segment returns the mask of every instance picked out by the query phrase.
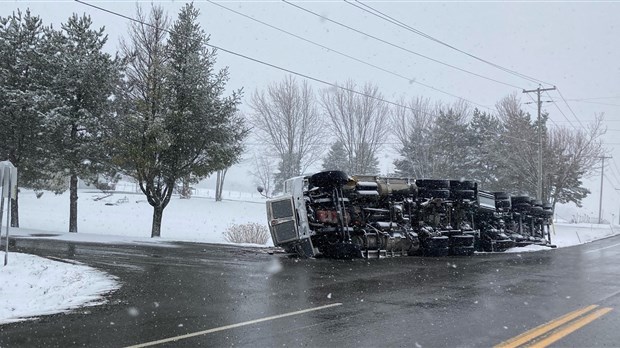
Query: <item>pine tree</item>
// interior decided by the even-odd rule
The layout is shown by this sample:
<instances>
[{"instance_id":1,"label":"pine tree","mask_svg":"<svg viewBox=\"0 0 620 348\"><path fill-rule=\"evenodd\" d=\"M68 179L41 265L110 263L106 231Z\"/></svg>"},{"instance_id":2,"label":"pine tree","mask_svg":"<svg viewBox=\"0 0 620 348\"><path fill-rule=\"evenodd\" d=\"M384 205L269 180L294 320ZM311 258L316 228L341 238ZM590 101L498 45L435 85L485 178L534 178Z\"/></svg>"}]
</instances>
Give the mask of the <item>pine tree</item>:
<instances>
[{"instance_id":1,"label":"pine tree","mask_svg":"<svg viewBox=\"0 0 620 348\"><path fill-rule=\"evenodd\" d=\"M497 185L498 179L499 159L497 155L499 147L503 144L499 140L501 129L501 125L500 120L488 113L482 112L476 108L468 125L467 132L470 138L470 145L467 152L467 178L477 181L480 189L495 191L501 190Z\"/></svg>"},{"instance_id":2,"label":"pine tree","mask_svg":"<svg viewBox=\"0 0 620 348\"><path fill-rule=\"evenodd\" d=\"M189 3L180 12L178 18L171 27L169 38L165 42L166 20L160 7L154 7L149 18L150 25L135 24L132 28L131 44L125 44L125 53L131 59L127 73L132 92L127 97L130 102L123 112L122 121L123 129L116 145L116 163L128 174L136 178L142 191L153 209L152 237L160 237L163 212L170 201L176 183L183 178L203 178L218 170L223 170L238 160L243 150L242 141L248 132L237 111L240 96L238 91L227 97L223 96L228 76L227 68L214 73L216 51L208 49L207 43L209 39L198 23L199 12ZM139 11L138 17L145 18Z\"/></svg>"},{"instance_id":3,"label":"pine tree","mask_svg":"<svg viewBox=\"0 0 620 348\"><path fill-rule=\"evenodd\" d=\"M65 173L69 180L70 203L69 232L77 232L78 177L88 182L96 181L98 175L104 171L106 163L107 149L104 145L104 121L110 114L110 105L120 74L118 60L103 52L107 37L104 33L104 28L92 29L92 21L90 16L73 14L61 27L60 31L53 33L52 46L55 51L53 65L49 68L54 75L52 83L52 92L55 98L55 107L48 120L48 128L53 141L50 146L53 150L52 163L54 173Z\"/></svg>"},{"instance_id":4,"label":"pine tree","mask_svg":"<svg viewBox=\"0 0 620 348\"><path fill-rule=\"evenodd\" d=\"M325 157L322 166L323 170L338 170L346 172L352 174L356 173L350 173L351 170L346 151L341 141L335 141L332 145L329 151Z\"/></svg>"},{"instance_id":5,"label":"pine tree","mask_svg":"<svg viewBox=\"0 0 620 348\"><path fill-rule=\"evenodd\" d=\"M50 78L48 71L48 56L43 49L46 43L45 29L40 18L32 15L28 10L24 13L18 11L9 16L0 18L0 160L9 160L17 167L19 186L28 188L41 189L47 173L42 169L46 167L50 156L44 117L49 109L50 93L46 84ZM19 194L11 204L11 226L19 228Z\"/></svg>"}]
</instances>

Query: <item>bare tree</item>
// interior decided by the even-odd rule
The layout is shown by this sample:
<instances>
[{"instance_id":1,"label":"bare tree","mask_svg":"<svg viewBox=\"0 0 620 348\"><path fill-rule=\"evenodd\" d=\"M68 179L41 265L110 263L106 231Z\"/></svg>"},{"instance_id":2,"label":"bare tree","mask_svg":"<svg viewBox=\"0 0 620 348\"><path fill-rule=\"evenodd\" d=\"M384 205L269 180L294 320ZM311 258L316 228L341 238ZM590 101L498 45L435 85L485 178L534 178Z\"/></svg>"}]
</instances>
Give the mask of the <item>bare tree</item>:
<instances>
[{"instance_id":1,"label":"bare tree","mask_svg":"<svg viewBox=\"0 0 620 348\"><path fill-rule=\"evenodd\" d=\"M255 179L255 183L259 186L263 188L263 194L269 198L273 188L274 175L275 169L273 164L273 160L268 157L264 155L259 154L254 156L253 164L254 166L254 171L250 173Z\"/></svg>"},{"instance_id":2,"label":"bare tree","mask_svg":"<svg viewBox=\"0 0 620 348\"><path fill-rule=\"evenodd\" d=\"M316 100L311 87L304 80L300 85L293 76L288 76L282 82L273 84L267 87L266 91L256 91L253 95L250 104L252 111L249 117L251 123L257 131L257 135L262 142L270 147L280 157L279 172L276 177L276 190L280 189L284 180L302 173L312 164L318 160L324 138L323 122L321 116L316 107Z\"/></svg>"},{"instance_id":3,"label":"bare tree","mask_svg":"<svg viewBox=\"0 0 620 348\"><path fill-rule=\"evenodd\" d=\"M596 115L595 120L585 128L575 130L564 127L553 128L549 133L549 138L546 146L544 167L545 177L543 181L543 199L553 204L560 203L574 202L577 206L581 206L581 200L591 192L586 188L582 187L582 179L592 174L599 169L600 157L606 153L601 141L601 137L607 131L603 125L603 115Z\"/></svg>"},{"instance_id":4,"label":"bare tree","mask_svg":"<svg viewBox=\"0 0 620 348\"><path fill-rule=\"evenodd\" d=\"M354 93L357 86L353 81L347 81L342 88L331 88L322 92L321 99L323 109L330 122L331 128L337 140L341 142L347 154L346 162L349 172L357 174L376 174L378 162L377 155L383 144L387 139L389 124L388 120L389 112L388 104L380 100L382 96L377 87L369 83L365 84L360 93Z\"/></svg>"}]
</instances>

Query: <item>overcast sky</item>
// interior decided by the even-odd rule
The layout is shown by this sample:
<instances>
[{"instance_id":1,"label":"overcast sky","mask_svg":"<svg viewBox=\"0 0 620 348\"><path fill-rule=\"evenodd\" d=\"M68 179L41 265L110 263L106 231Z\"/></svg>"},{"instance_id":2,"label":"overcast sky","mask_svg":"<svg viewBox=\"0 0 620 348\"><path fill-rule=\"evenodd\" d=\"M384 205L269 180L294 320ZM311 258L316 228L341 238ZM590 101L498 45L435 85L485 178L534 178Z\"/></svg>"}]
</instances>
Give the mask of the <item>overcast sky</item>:
<instances>
[{"instance_id":1,"label":"overcast sky","mask_svg":"<svg viewBox=\"0 0 620 348\"><path fill-rule=\"evenodd\" d=\"M522 89L536 89L538 83L504 72L374 16L350 4L339 1L303 1L294 4L387 42L381 42L280 1L220 1L216 3L331 49L321 48L205 1L195 1L201 12L201 25L210 34L213 45L328 82L340 82L351 79L360 84L371 82L379 86L387 100L422 96L451 103L461 98L486 111L505 96L515 92L526 102L531 98L521 93ZM619 2L453 2L375 1L364 3L420 31L480 58L544 82L543 87L556 86L569 103L571 111L556 90L543 95L543 100L557 102L544 104L543 109L550 113L550 126L582 127L598 113L604 113L608 131L604 139L613 160L606 162L604 198L606 216L619 213L620 204L620 161L620 51ZM115 52L119 38L126 35L128 20L72 1L0 1L0 14L4 15L18 8L29 8L48 24L59 25L73 12L90 14L97 27L105 26L110 39L107 49ZM282 79L287 73L220 50L218 64L230 67L229 89L244 88L246 100L256 90ZM135 16L136 1L86 1L98 6L129 16ZM593 194L586 201L586 211L598 215L599 177L593 177L587 184ZM174 18L184 1L156 1ZM241 185L246 168L231 171L231 184ZM390 170L390 158L385 156L382 171ZM452 65L458 70L424 58L420 55ZM312 86L319 90L328 86L312 81ZM524 107L535 116L535 103ZM354 57L357 61L340 55L332 50ZM475 76L457 69L466 70L485 77ZM151 2L141 2L147 8Z\"/></svg>"}]
</instances>

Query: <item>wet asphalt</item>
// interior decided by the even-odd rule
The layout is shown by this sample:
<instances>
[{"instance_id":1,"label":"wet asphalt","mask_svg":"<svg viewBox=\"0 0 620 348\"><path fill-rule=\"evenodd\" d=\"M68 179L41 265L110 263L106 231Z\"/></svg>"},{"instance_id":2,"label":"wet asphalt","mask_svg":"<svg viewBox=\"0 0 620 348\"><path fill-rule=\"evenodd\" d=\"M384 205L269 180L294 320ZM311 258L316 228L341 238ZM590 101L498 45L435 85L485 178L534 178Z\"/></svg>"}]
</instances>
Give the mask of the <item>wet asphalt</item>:
<instances>
[{"instance_id":1,"label":"wet asphalt","mask_svg":"<svg viewBox=\"0 0 620 348\"><path fill-rule=\"evenodd\" d=\"M209 332L153 345L159 347L378 347L490 347L574 310L590 305L612 308L611 312L556 342L554 346L585 347L620 347L620 236L580 246L539 252L479 254L469 257L449 257L439 258L409 257L375 260L298 259L260 249L189 243L173 243L172 247L75 243L38 239L17 239L12 250L48 257L76 260L110 273L121 281L122 288L106 296L107 304L83 308L70 313L44 316L33 320L0 326L0 347L125 347L215 329ZM294 312L332 306L301 313Z\"/></svg>"}]
</instances>

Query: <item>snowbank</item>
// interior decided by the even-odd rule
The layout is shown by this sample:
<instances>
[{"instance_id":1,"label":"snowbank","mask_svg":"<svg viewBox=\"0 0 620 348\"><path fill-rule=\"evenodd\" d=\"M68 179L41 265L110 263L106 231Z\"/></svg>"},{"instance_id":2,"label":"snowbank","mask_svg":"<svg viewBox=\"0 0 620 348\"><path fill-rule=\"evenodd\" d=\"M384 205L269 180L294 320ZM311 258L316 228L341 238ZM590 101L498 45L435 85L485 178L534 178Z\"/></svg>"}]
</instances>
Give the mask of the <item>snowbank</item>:
<instances>
[{"instance_id":1,"label":"snowbank","mask_svg":"<svg viewBox=\"0 0 620 348\"><path fill-rule=\"evenodd\" d=\"M105 302L103 295L119 288L120 284L115 278L105 273L84 265L55 261L32 255L10 252L8 266L0 266L0 324L15 322L31 317L69 311L80 307L100 304ZM4 252L0 252L0 259L4 261Z\"/></svg>"}]
</instances>

